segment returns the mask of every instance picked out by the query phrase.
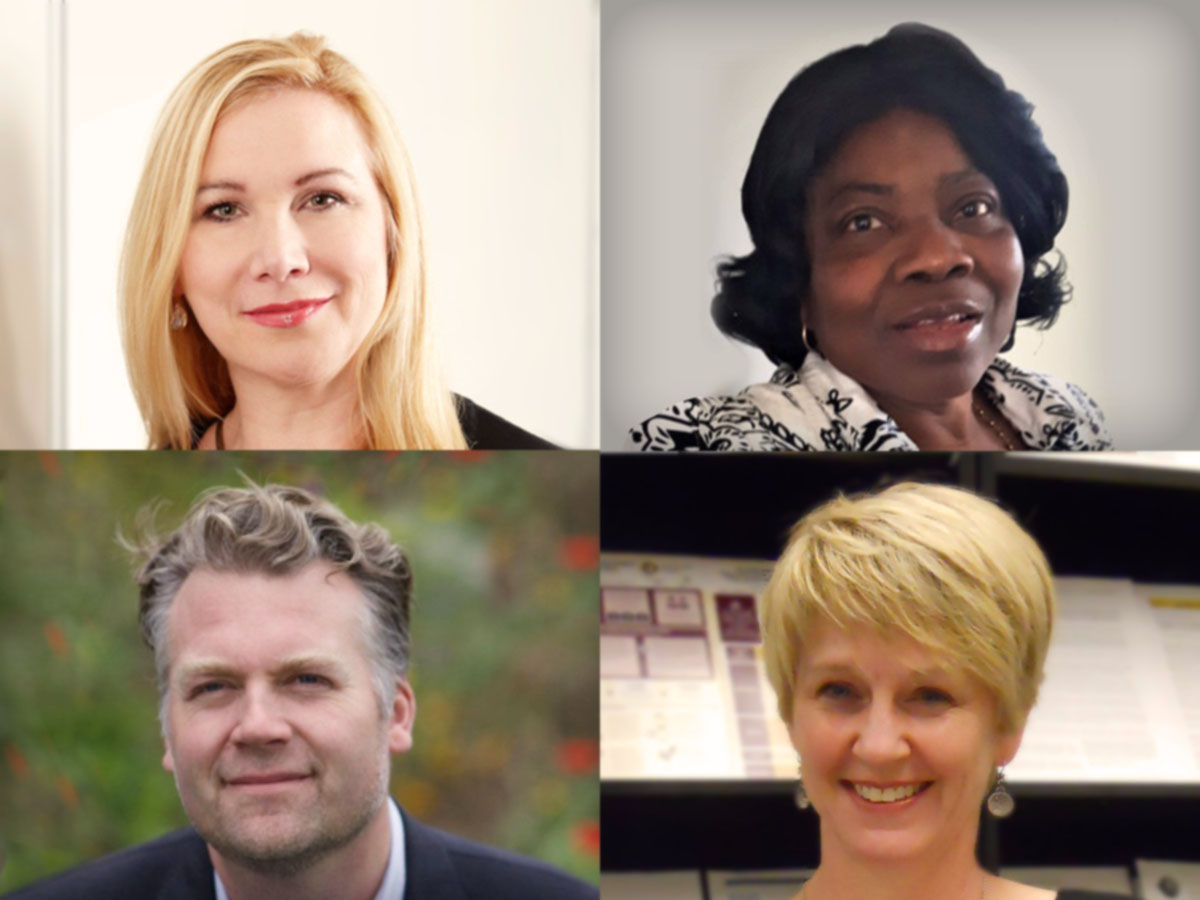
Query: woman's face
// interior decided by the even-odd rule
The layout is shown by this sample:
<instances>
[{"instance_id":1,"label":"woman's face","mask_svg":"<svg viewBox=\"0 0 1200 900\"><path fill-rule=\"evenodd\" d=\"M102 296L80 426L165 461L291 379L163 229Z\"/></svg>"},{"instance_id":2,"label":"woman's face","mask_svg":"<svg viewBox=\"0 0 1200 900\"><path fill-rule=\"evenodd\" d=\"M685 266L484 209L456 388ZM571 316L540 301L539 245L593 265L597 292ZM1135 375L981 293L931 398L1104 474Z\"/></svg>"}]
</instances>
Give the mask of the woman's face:
<instances>
[{"instance_id":1,"label":"woman's face","mask_svg":"<svg viewBox=\"0 0 1200 900\"><path fill-rule=\"evenodd\" d=\"M804 785L821 821L822 852L836 850L860 859L902 861L945 851L961 842L973 848L981 805L995 767L1009 762L1019 746L1021 732L1005 735L998 733L996 704L990 693L967 674L904 635L885 640L863 625L842 630L824 622L807 637L797 672L790 735L802 761Z\"/></svg>"},{"instance_id":2,"label":"woman's face","mask_svg":"<svg viewBox=\"0 0 1200 900\"><path fill-rule=\"evenodd\" d=\"M387 285L385 209L369 165L369 149L354 117L340 102L319 91L285 88L263 93L233 107L217 122L206 154L180 269L179 286L203 331L226 361L235 382L256 379L284 386L326 386L342 375L350 378L350 363L382 311Z\"/></svg>"},{"instance_id":3,"label":"woman's face","mask_svg":"<svg viewBox=\"0 0 1200 900\"><path fill-rule=\"evenodd\" d=\"M812 269L810 296L804 304L805 321L821 352L836 368L855 379L877 398L892 397L910 403L933 404L964 394L973 388L1011 333L1024 262L1017 236L1002 207L997 187L966 156L951 130L937 118L899 108L852 131L810 187L806 223Z\"/></svg>"}]
</instances>

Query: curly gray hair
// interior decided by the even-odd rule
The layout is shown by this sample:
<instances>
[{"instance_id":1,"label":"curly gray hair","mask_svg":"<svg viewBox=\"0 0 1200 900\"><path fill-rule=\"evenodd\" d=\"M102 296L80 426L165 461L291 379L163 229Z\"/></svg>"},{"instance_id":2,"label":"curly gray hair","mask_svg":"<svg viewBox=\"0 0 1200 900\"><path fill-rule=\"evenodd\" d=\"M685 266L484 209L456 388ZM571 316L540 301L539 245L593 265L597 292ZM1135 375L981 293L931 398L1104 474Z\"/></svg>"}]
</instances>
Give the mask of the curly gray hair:
<instances>
[{"instance_id":1,"label":"curly gray hair","mask_svg":"<svg viewBox=\"0 0 1200 900\"><path fill-rule=\"evenodd\" d=\"M408 558L383 528L375 524L356 524L329 502L299 488L271 484L259 486L251 482L244 488L216 487L199 495L179 527L162 538L147 537L131 548L141 563L135 577L140 590L139 620L143 637L154 656L160 698L160 714L166 698L170 663L166 627L171 606L186 578L196 569L287 575L323 559L352 578L366 598L365 635L378 699L382 712L390 708L397 680L407 675L410 637L409 612L413 581Z\"/></svg>"}]
</instances>

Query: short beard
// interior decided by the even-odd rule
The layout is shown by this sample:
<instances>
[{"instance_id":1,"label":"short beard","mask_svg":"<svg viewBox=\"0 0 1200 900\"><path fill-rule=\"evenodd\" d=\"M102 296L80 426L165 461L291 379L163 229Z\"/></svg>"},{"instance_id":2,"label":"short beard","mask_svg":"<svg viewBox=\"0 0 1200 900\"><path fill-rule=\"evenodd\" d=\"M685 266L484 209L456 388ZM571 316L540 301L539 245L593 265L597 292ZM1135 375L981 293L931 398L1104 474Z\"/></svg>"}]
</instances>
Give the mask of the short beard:
<instances>
[{"instance_id":1,"label":"short beard","mask_svg":"<svg viewBox=\"0 0 1200 900\"><path fill-rule=\"evenodd\" d=\"M225 833L207 834L198 830L201 837L227 861L259 875L281 878L288 878L305 871L326 857L349 844L364 831L387 799L385 792L378 801L350 823L350 827L335 834L321 833L313 840L303 844L259 847L248 846L246 842L230 841Z\"/></svg>"}]
</instances>

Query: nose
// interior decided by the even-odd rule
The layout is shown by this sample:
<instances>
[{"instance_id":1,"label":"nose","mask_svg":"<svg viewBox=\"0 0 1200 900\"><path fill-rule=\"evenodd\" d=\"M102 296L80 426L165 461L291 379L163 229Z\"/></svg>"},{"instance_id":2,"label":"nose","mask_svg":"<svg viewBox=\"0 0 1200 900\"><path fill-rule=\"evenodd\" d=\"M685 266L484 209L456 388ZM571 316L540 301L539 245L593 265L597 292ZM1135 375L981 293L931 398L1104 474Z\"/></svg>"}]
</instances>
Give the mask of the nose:
<instances>
[{"instance_id":1,"label":"nose","mask_svg":"<svg viewBox=\"0 0 1200 900\"><path fill-rule=\"evenodd\" d=\"M267 688L259 688L251 686L246 688L240 707L240 715L231 734L231 738L236 744L251 745L261 745L286 741L290 739L292 732L291 726L281 713L278 703Z\"/></svg>"},{"instance_id":2,"label":"nose","mask_svg":"<svg viewBox=\"0 0 1200 900\"><path fill-rule=\"evenodd\" d=\"M263 216L254 238L255 242L251 264L251 273L255 280L284 282L290 277L306 274L309 270L309 264L305 236L289 209L272 216Z\"/></svg>"},{"instance_id":3,"label":"nose","mask_svg":"<svg viewBox=\"0 0 1200 900\"><path fill-rule=\"evenodd\" d=\"M914 223L910 226L911 233L904 252L897 263L896 274L897 280L924 283L936 282L949 278L965 276L973 270L973 259L964 248L960 234L936 217L930 217Z\"/></svg>"},{"instance_id":4,"label":"nose","mask_svg":"<svg viewBox=\"0 0 1200 900\"><path fill-rule=\"evenodd\" d=\"M872 703L862 714L861 726L853 747L854 754L865 763L874 766L884 766L904 759L910 754L910 747L902 719L890 705L881 703Z\"/></svg>"}]
</instances>

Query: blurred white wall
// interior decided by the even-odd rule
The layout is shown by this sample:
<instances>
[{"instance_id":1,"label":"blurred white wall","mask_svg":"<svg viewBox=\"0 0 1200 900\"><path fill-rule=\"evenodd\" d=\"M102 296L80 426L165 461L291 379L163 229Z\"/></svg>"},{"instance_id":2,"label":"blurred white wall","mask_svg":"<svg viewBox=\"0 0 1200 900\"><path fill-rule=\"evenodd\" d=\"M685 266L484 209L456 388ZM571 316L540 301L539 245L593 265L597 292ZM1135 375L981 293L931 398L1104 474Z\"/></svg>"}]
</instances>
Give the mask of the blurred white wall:
<instances>
[{"instance_id":1,"label":"blurred white wall","mask_svg":"<svg viewBox=\"0 0 1200 900\"><path fill-rule=\"evenodd\" d=\"M596 0L242 0L66 0L67 189L66 445L73 448L144 448L145 435L126 378L117 325L115 285L124 227L154 121L169 91L196 62L228 42L249 37L284 36L300 28L320 34L361 69L384 98L412 155L425 214L433 299L450 387L537 434L573 448L598 445L598 341L596 175L598 12Z\"/></svg>"},{"instance_id":2,"label":"blurred white wall","mask_svg":"<svg viewBox=\"0 0 1200 900\"><path fill-rule=\"evenodd\" d=\"M1127 450L1200 448L1200 318L1195 271L1200 145L1200 11L1184 11L1184 0L1165 2L1030 0L986 4L920 0L903 5L857 0L829 3L788 0L604 0L602 19L602 447L621 449L628 426L685 397L735 391L770 376L771 366L760 352L722 337L708 317L716 260L752 248L740 212L740 187L760 127L775 98L798 69L836 49L873 40L901 21L920 21L954 33L1037 107L1034 116L1069 179L1071 208L1059 241L1076 294L1051 331L1020 329L1010 359L1020 366L1064 377L1084 387L1105 410L1118 448Z\"/></svg>"},{"instance_id":3,"label":"blurred white wall","mask_svg":"<svg viewBox=\"0 0 1200 900\"><path fill-rule=\"evenodd\" d=\"M55 49L51 43L53 10L51 0L4 0L0 8L0 171L3 175L3 188L0 192L0 449L49 447L53 442L52 384L54 315L49 299L48 262L51 244L49 205L51 102L51 79Z\"/></svg>"}]
</instances>

